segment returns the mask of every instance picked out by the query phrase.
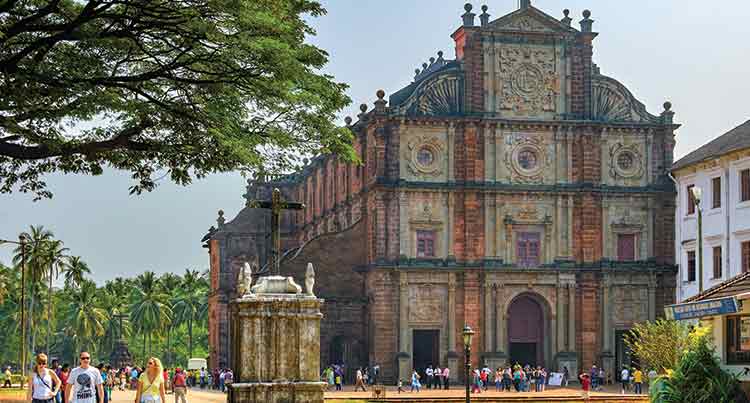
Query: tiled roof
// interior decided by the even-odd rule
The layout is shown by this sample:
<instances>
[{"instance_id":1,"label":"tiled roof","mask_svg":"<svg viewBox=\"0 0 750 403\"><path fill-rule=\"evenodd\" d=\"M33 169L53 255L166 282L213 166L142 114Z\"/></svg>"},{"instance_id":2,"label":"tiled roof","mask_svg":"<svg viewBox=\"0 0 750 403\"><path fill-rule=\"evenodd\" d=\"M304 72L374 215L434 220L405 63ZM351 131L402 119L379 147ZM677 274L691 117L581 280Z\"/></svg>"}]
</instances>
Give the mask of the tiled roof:
<instances>
[{"instance_id":1,"label":"tiled roof","mask_svg":"<svg viewBox=\"0 0 750 403\"><path fill-rule=\"evenodd\" d=\"M683 302L694 302L725 297L729 297L745 293L750 292L750 272L746 272L715 286L703 291L703 292L687 299Z\"/></svg>"},{"instance_id":2,"label":"tiled roof","mask_svg":"<svg viewBox=\"0 0 750 403\"><path fill-rule=\"evenodd\" d=\"M676 170L702 161L721 156L730 152L746 148L750 148L750 119L748 121L706 144L682 158L673 165L672 170Z\"/></svg>"}]
</instances>

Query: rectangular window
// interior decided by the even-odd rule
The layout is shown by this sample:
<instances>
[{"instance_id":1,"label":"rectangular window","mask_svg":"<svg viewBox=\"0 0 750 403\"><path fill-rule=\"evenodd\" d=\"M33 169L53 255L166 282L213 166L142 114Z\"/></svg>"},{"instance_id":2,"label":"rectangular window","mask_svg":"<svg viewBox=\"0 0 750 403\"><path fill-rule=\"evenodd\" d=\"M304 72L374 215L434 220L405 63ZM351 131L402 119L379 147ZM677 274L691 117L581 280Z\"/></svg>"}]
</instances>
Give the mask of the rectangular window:
<instances>
[{"instance_id":1,"label":"rectangular window","mask_svg":"<svg viewBox=\"0 0 750 403\"><path fill-rule=\"evenodd\" d=\"M726 318L727 327L726 332L727 360L727 364L750 364L750 316L731 316Z\"/></svg>"},{"instance_id":2,"label":"rectangular window","mask_svg":"<svg viewBox=\"0 0 750 403\"><path fill-rule=\"evenodd\" d=\"M693 191L694 185L688 185L687 188L687 214L690 215L694 214L695 212L696 205L695 200L693 195Z\"/></svg>"},{"instance_id":3,"label":"rectangular window","mask_svg":"<svg viewBox=\"0 0 750 403\"><path fill-rule=\"evenodd\" d=\"M539 265L540 259L540 233L534 232L521 232L517 234L517 257L518 265L522 267L535 267Z\"/></svg>"},{"instance_id":4,"label":"rectangular window","mask_svg":"<svg viewBox=\"0 0 750 403\"><path fill-rule=\"evenodd\" d=\"M741 243L741 268L743 273L750 271L750 241L746 241Z\"/></svg>"},{"instance_id":5,"label":"rectangular window","mask_svg":"<svg viewBox=\"0 0 750 403\"><path fill-rule=\"evenodd\" d=\"M635 234L620 234L617 239L618 261L631 261L635 260L635 252L636 238Z\"/></svg>"},{"instance_id":6,"label":"rectangular window","mask_svg":"<svg viewBox=\"0 0 750 403\"><path fill-rule=\"evenodd\" d=\"M746 201L750 200L750 169L745 169L740 172L740 190L741 192L740 197L740 201Z\"/></svg>"},{"instance_id":7,"label":"rectangular window","mask_svg":"<svg viewBox=\"0 0 750 403\"><path fill-rule=\"evenodd\" d=\"M435 246L436 232L429 230L416 230L417 240L417 257L425 258L426 257L435 257Z\"/></svg>"},{"instance_id":8,"label":"rectangular window","mask_svg":"<svg viewBox=\"0 0 750 403\"><path fill-rule=\"evenodd\" d=\"M713 278L718 279L722 277L722 248L719 246L713 248Z\"/></svg>"},{"instance_id":9,"label":"rectangular window","mask_svg":"<svg viewBox=\"0 0 750 403\"><path fill-rule=\"evenodd\" d=\"M695 251L687 251L687 281L692 282L696 281L696 255Z\"/></svg>"},{"instance_id":10,"label":"rectangular window","mask_svg":"<svg viewBox=\"0 0 750 403\"><path fill-rule=\"evenodd\" d=\"M721 187L721 177L717 177L712 179L712 208L720 208L722 203L722 199L721 198L722 194Z\"/></svg>"}]
</instances>

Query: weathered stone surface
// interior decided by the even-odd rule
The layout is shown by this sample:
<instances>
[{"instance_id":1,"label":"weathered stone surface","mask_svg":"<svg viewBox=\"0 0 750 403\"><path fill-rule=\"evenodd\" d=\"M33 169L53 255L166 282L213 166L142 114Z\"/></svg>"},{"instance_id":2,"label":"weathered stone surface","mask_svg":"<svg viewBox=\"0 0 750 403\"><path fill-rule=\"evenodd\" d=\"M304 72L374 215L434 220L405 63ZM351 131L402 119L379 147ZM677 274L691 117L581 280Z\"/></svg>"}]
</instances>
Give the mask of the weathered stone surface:
<instances>
[{"instance_id":1,"label":"weathered stone surface","mask_svg":"<svg viewBox=\"0 0 750 403\"><path fill-rule=\"evenodd\" d=\"M285 403L322 403L325 384L319 381L320 365L320 324L322 317L320 310L323 300L293 291L289 293L253 293L231 302L231 320L230 324L232 353L231 362L237 381L230 387L229 402L258 403L274 402ZM288 287L287 278L261 278L260 284L269 284L266 289L273 291ZM275 289L274 283L280 287Z\"/></svg>"}]
</instances>

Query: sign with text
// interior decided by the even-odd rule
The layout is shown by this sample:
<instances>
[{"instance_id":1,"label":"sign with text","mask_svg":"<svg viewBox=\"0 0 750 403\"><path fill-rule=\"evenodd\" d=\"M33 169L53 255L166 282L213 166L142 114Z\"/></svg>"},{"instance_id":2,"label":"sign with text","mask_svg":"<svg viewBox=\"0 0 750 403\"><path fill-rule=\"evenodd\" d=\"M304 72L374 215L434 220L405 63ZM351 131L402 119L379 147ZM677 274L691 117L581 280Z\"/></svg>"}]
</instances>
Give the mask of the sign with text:
<instances>
[{"instance_id":1,"label":"sign with text","mask_svg":"<svg viewBox=\"0 0 750 403\"><path fill-rule=\"evenodd\" d=\"M562 384L563 378L563 374L554 372L549 374L549 380L548 384L551 386L561 386Z\"/></svg>"},{"instance_id":2,"label":"sign with text","mask_svg":"<svg viewBox=\"0 0 750 403\"><path fill-rule=\"evenodd\" d=\"M678 320L683 320L710 316L732 314L738 312L738 305L736 297L728 297L719 299L679 304L672 305L665 308L666 313L668 318Z\"/></svg>"}]
</instances>

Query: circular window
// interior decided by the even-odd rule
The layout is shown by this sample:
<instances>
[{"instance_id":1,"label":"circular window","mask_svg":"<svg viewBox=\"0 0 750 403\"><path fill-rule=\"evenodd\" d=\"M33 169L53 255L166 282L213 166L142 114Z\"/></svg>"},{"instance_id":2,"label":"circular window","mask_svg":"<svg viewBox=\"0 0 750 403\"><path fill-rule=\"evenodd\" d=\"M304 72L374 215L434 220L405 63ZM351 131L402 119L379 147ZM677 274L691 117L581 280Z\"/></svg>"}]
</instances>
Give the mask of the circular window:
<instances>
[{"instance_id":1,"label":"circular window","mask_svg":"<svg viewBox=\"0 0 750 403\"><path fill-rule=\"evenodd\" d=\"M629 171L633 169L634 163L634 157L632 153L628 152L623 152L618 155L617 159L617 163L619 168L624 171Z\"/></svg>"},{"instance_id":2,"label":"circular window","mask_svg":"<svg viewBox=\"0 0 750 403\"><path fill-rule=\"evenodd\" d=\"M417 162L421 165L425 167L431 166L435 160L435 156L432 150L427 147L423 147L418 150L417 156Z\"/></svg>"},{"instance_id":3,"label":"circular window","mask_svg":"<svg viewBox=\"0 0 750 403\"><path fill-rule=\"evenodd\" d=\"M536 169L538 165L538 159L537 155L535 151L530 149L523 149L518 154L518 163L521 168L525 170L530 171Z\"/></svg>"}]
</instances>

